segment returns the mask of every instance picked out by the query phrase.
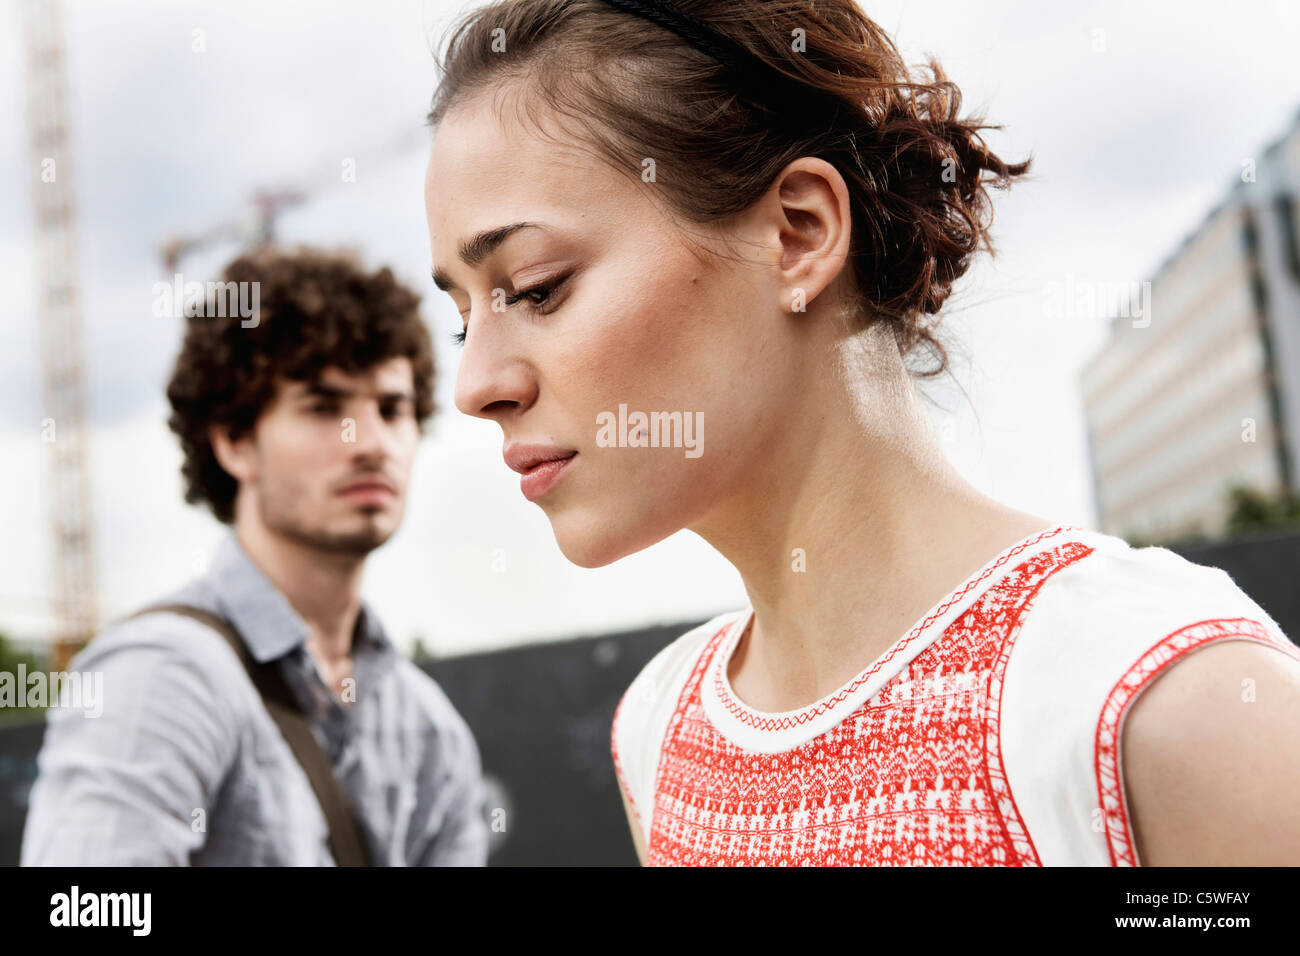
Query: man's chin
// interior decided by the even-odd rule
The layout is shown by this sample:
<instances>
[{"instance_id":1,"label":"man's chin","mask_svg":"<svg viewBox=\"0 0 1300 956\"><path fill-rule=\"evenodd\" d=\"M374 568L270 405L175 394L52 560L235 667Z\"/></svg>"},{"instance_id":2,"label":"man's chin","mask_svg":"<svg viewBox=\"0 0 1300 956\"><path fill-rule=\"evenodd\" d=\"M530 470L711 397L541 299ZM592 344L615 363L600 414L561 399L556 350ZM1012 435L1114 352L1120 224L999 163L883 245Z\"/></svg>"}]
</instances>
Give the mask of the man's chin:
<instances>
[{"instance_id":1,"label":"man's chin","mask_svg":"<svg viewBox=\"0 0 1300 956\"><path fill-rule=\"evenodd\" d=\"M382 523L377 522L366 527L347 529L313 529L309 531L299 530L288 535L300 543L325 553L363 557L384 544L391 538L396 529L386 522Z\"/></svg>"}]
</instances>

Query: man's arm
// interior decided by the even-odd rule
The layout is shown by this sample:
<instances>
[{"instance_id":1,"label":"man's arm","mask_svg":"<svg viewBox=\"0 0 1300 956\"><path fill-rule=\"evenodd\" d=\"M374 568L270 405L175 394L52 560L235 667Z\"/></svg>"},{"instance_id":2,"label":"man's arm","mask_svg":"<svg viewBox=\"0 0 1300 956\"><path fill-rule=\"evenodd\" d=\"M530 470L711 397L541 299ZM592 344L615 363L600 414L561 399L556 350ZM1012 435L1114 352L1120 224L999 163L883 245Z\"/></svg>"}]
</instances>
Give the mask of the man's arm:
<instances>
[{"instance_id":1,"label":"man's arm","mask_svg":"<svg viewBox=\"0 0 1300 956\"><path fill-rule=\"evenodd\" d=\"M1234 639L1202 648L1175 664L1139 696L1125 722L1122 741L1125 785L1140 865L1300 865L1300 808L1294 798L1300 779L1300 662L1274 648Z\"/></svg>"},{"instance_id":2,"label":"man's arm","mask_svg":"<svg viewBox=\"0 0 1300 956\"><path fill-rule=\"evenodd\" d=\"M414 866L485 866L488 858L489 831L485 816L486 789L483 780L480 754L471 730L438 689L437 694L440 701L437 724L430 730L431 742L425 757L425 768L420 781L417 805L429 808L422 816L424 842L411 861ZM503 826L510 826L514 821L502 820Z\"/></svg>"},{"instance_id":3,"label":"man's arm","mask_svg":"<svg viewBox=\"0 0 1300 956\"><path fill-rule=\"evenodd\" d=\"M80 709L53 707L50 711L25 825L21 865L189 865L190 855L204 844L213 801L236 754L238 743L231 699L218 693L214 677L240 665L200 624L164 615L120 625L124 629L100 637L69 666L86 680L103 682L98 716L88 716ZM207 660L218 652L226 654L230 661Z\"/></svg>"}]
</instances>

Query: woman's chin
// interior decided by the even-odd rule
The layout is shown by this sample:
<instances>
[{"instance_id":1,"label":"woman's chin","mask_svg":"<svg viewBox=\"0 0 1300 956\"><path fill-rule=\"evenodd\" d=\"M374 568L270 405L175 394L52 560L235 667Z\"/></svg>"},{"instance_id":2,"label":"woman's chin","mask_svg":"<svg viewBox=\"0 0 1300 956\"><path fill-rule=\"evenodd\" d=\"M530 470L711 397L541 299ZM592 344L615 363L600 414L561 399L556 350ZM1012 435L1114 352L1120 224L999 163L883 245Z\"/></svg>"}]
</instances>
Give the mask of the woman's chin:
<instances>
[{"instance_id":1,"label":"woman's chin","mask_svg":"<svg viewBox=\"0 0 1300 956\"><path fill-rule=\"evenodd\" d=\"M562 533L559 529L553 527L559 549L569 562L579 567L593 569L605 566L626 555L629 551L617 548L615 540L595 534Z\"/></svg>"},{"instance_id":2,"label":"woman's chin","mask_svg":"<svg viewBox=\"0 0 1300 956\"><path fill-rule=\"evenodd\" d=\"M577 566L590 569L603 567L649 546L659 539L636 533L639 529L622 526L606 517L591 515L580 517L575 513L551 518L552 528L558 547L567 560Z\"/></svg>"}]
</instances>

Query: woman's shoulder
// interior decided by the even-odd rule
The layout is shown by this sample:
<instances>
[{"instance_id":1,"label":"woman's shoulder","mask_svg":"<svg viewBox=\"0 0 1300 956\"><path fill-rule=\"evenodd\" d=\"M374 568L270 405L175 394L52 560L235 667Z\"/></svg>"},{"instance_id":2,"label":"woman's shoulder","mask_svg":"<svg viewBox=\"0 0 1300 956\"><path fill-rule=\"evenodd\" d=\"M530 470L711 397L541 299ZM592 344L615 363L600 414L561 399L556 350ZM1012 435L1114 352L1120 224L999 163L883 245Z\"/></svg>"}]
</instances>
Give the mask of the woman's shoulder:
<instances>
[{"instance_id":1,"label":"woman's shoulder","mask_svg":"<svg viewBox=\"0 0 1300 956\"><path fill-rule=\"evenodd\" d=\"M1275 620L1222 569L1197 563L1162 547L1133 547L1118 537L1090 531L1075 534L1074 559L1060 567L1033 596L1012 636L1004 670L991 704L998 716L996 758L1009 784L1014 803L1044 863L1132 864L1136 859L1125 798L1120 745L1126 717L1142 693L1197 650L1226 641L1250 641L1298 657L1300 653ZM1062 816L1061 806L1076 807L1076 814Z\"/></svg>"},{"instance_id":2,"label":"woman's shoulder","mask_svg":"<svg viewBox=\"0 0 1300 956\"><path fill-rule=\"evenodd\" d=\"M644 666L626 690L624 697L625 705L636 701L657 702L675 689L679 691L711 638L743 618L747 610L722 613L680 635L659 651Z\"/></svg>"},{"instance_id":3,"label":"woman's shoulder","mask_svg":"<svg viewBox=\"0 0 1300 956\"><path fill-rule=\"evenodd\" d=\"M1047 706L1076 713L1081 725L1105 710L1111 720L1160 674L1194 651L1224 640L1248 640L1294 655L1300 653L1277 622L1222 568L1198 564L1171 550L1157 546L1133 547L1118 537L1097 532L1081 532L1073 539L1091 550L1052 574L1028 604L1009 650L1002 690L1004 705L1034 713Z\"/></svg>"},{"instance_id":4,"label":"woman's shoulder","mask_svg":"<svg viewBox=\"0 0 1300 956\"><path fill-rule=\"evenodd\" d=\"M667 716L676 705L681 692L695 665L711 639L743 618L747 611L733 611L721 614L685 632L659 651L644 666L625 691L616 710L614 721L614 744L617 749L621 738L631 743L631 738L650 724L655 716Z\"/></svg>"},{"instance_id":5,"label":"woman's shoulder","mask_svg":"<svg viewBox=\"0 0 1300 956\"><path fill-rule=\"evenodd\" d=\"M1203 623L1205 632L1230 630L1236 623L1263 639L1290 644L1278 623L1222 568L1197 563L1169 549L1157 546L1133 547L1119 537L1095 531L1079 531L1073 539L1091 549L1083 560L1076 560L1053 575L1036 596L1025 619L1025 627L1035 639L1058 645L1073 642L1092 648L1094 653L1106 645L1122 655L1149 649L1156 642L1180 630Z\"/></svg>"}]
</instances>

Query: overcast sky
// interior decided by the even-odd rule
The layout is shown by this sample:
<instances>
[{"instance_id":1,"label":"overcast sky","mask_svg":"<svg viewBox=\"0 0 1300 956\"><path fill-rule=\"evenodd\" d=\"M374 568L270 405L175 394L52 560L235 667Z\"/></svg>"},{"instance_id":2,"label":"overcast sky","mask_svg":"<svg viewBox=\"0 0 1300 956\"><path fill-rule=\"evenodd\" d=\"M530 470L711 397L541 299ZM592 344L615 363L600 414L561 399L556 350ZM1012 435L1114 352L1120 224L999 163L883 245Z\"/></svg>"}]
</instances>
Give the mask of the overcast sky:
<instances>
[{"instance_id":1,"label":"overcast sky","mask_svg":"<svg viewBox=\"0 0 1300 956\"><path fill-rule=\"evenodd\" d=\"M150 315L151 288L163 275L157 246L169 233L194 233L244 212L254 187L292 185L311 191L311 201L280 219L283 240L358 247L369 265L387 264L421 293L439 356L439 415L421 449L404 528L368 562L365 591L400 644L420 633L434 652L447 654L709 616L745 603L739 577L725 561L689 531L600 570L573 568L560 554L542 510L521 498L516 477L502 466L500 428L456 413L452 401L457 351L447 339L460 323L451 300L432 287L421 189L428 139L420 130L436 78L430 51L462 5L438 2L158 2L64 2L87 366L97 570L104 614L117 617L187 580L225 529L181 498L178 449L165 424L164 385L179 342L180 323ZM1094 524L1077 371L1104 341L1105 315L1045 318L1045 289L1065 280L1126 283L1145 280L1234 183L1244 159L1257 155L1291 123L1300 104L1294 52L1300 47L1300 7L1295 3L975 3L897 0L862 4L914 62L932 52L964 91L964 105L1006 128L986 134L993 149L1008 160L1035 154L1035 177L995 196L998 260L976 267L950 302L944 328L959 348L955 374L979 415L952 384L927 388L946 450L973 484L1014 507L1077 524ZM40 438L40 376L18 5L0 6L0 272L7 302L0 332L0 488L5 546L0 554L0 629L19 637L39 637L50 626L47 467ZM183 262L185 273L211 276L236 250L215 245ZM357 182L339 183L340 162L356 159ZM505 549L506 573L492 570L494 550ZM194 30L203 30L204 52L194 51Z\"/></svg>"}]
</instances>

